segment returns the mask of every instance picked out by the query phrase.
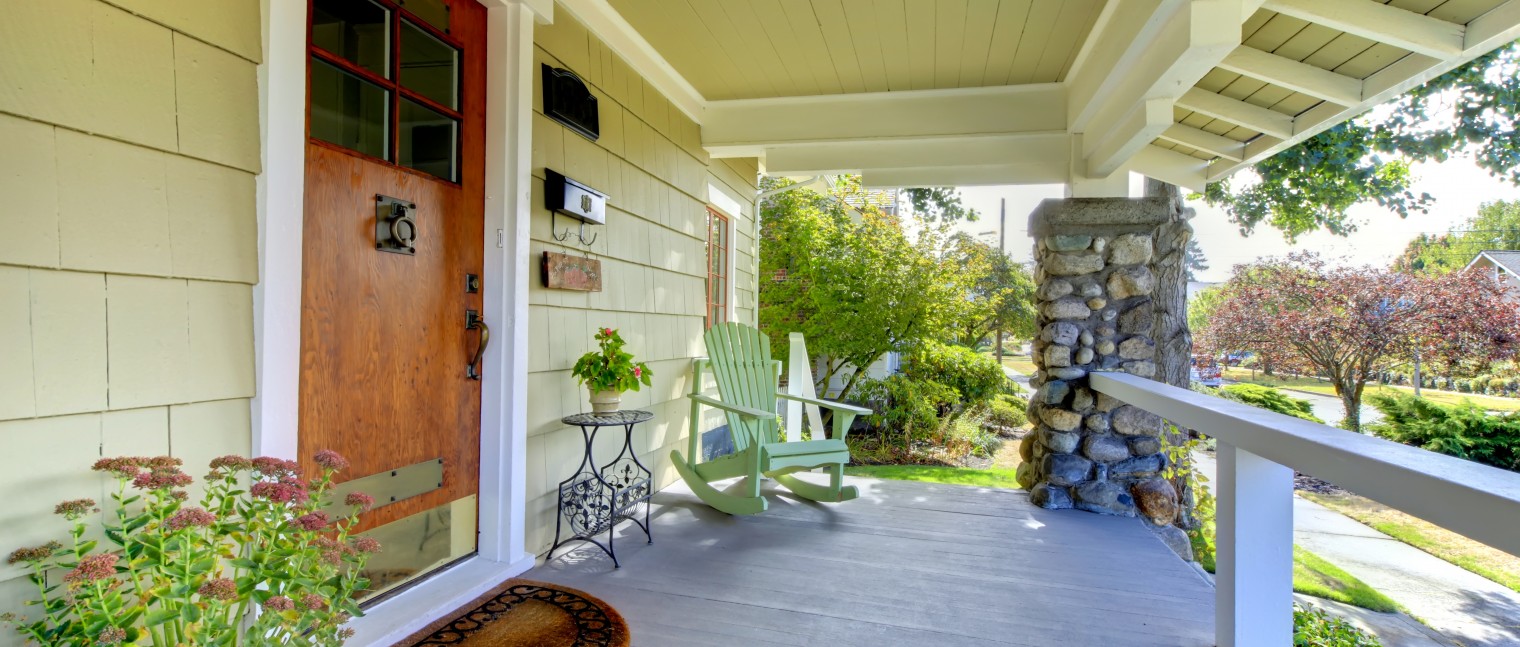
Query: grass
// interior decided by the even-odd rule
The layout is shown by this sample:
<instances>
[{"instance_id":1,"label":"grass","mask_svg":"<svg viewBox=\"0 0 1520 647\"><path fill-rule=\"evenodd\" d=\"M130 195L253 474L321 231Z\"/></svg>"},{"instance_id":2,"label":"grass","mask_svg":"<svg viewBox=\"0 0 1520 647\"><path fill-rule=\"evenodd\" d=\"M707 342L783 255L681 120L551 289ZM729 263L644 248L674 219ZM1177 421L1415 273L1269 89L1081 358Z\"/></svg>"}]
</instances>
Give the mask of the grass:
<instances>
[{"instance_id":1,"label":"grass","mask_svg":"<svg viewBox=\"0 0 1520 647\"><path fill-rule=\"evenodd\" d=\"M877 466L847 466L844 471L847 475L894 480L903 480L1008 489L1020 489L1015 476L1016 470L1003 468L979 469L941 466L898 465L881 465Z\"/></svg>"},{"instance_id":2,"label":"grass","mask_svg":"<svg viewBox=\"0 0 1520 647\"><path fill-rule=\"evenodd\" d=\"M1380 612L1390 612L1399 610L1397 603L1370 586L1331 563L1295 544L1294 549L1293 584L1295 592L1344 603ZM1202 567L1213 574L1216 566L1213 547L1197 533L1190 533L1195 555Z\"/></svg>"},{"instance_id":3,"label":"grass","mask_svg":"<svg viewBox=\"0 0 1520 647\"><path fill-rule=\"evenodd\" d=\"M1033 375L1037 369L1029 355L1016 355L1004 354L1003 365L1025 375Z\"/></svg>"},{"instance_id":4,"label":"grass","mask_svg":"<svg viewBox=\"0 0 1520 647\"><path fill-rule=\"evenodd\" d=\"M1300 593L1344 603L1380 612L1391 612L1399 610L1398 604L1380 592L1320 557L1296 545L1294 545L1293 589Z\"/></svg>"},{"instance_id":5,"label":"grass","mask_svg":"<svg viewBox=\"0 0 1520 647\"><path fill-rule=\"evenodd\" d=\"M1520 593L1520 558L1362 497L1347 493L1331 495L1303 492L1302 496L1350 517L1398 540Z\"/></svg>"},{"instance_id":6,"label":"grass","mask_svg":"<svg viewBox=\"0 0 1520 647\"><path fill-rule=\"evenodd\" d=\"M1251 370L1235 367L1224 368L1224 377L1235 381L1309 392L1335 397L1334 388L1328 383L1314 378L1269 376L1258 372L1253 376ZM1520 411L1520 399L1494 397L1482 395L1458 393L1425 388L1421 390L1421 396L1434 402L1450 405L1458 404L1465 400L1469 400L1479 407L1490 411ZM1412 387L1369 384L1364 391L1364 398L1374 393L1392 394L1397 393L1413 394Z\"/></svg>"}]
</instances>

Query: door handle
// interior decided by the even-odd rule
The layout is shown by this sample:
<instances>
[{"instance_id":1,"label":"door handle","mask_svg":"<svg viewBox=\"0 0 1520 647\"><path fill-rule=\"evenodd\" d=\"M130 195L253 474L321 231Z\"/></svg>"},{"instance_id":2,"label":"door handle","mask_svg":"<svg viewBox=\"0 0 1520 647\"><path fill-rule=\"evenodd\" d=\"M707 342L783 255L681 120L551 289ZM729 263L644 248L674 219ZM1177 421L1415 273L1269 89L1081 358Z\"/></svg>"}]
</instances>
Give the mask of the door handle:
<instances>
[{"instance_id":1,"label":"door handle","mask_svg":"<svg viewBox=\"0 0 1520 647\"><path fill-rule=\"evenodd\" d=\"M490 329L476 310L467 310L467 329L479 329L480 333L478 346L467 366L467 375L470 380L481 380L479 366L490 339Z\"/></svg>"}]
</instances>

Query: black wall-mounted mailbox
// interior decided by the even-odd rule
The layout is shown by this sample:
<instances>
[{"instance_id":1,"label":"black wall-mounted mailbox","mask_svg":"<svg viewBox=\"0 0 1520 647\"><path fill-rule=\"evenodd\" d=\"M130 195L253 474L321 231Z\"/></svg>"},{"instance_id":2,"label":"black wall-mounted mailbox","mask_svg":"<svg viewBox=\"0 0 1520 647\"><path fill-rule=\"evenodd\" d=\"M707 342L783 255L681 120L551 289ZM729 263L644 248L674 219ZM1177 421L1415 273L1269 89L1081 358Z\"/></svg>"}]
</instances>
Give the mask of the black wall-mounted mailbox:
<instances>
[{"instance_id":1,"label":"black wall-mounted mailbox","mask_svg":"<svg viewBox=\"0 0 1520 647\"><path fill-rule=\"evenodd\" d=\"M544 111L546 115L593 141L599 139L599 113L597 99L578 76L569 70L542 64Z\"/></svg>"},{"instance_id":2,"label":"black wall-mounted mailbox","mask_svg":"<svg viewBox=\"0 0 1520 647\"><path fill-rule=\"evenodd\" d=\"M605 224L606 195L582 183L576 181L550 169L545 169L545 206L548 210L574 218L584 223L599 225Z\"/></svg>"}]
</instances>

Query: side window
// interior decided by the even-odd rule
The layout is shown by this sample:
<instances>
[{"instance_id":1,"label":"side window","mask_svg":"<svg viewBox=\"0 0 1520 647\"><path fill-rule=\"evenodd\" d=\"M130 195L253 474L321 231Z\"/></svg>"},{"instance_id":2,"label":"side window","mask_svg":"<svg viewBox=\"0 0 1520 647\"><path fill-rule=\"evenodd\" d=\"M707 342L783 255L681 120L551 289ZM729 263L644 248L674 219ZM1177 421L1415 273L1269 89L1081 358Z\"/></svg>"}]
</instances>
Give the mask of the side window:
<instances>
[{"instance_id":1,"label":"side window","mask_svg":"<svg viewBox=\"0 0 1520 647\"><path fill-rule=\"evenodd\" d=\"M452 182L458 182L460 104L459 93L462 49L448 34L448 7L440 0L421 0L400 6L386 0L314 0L311 10L309 96L309 137Z\"/></svg>"},{"instance_id":2,"label":"side window","mask_svg":"<svg viewBox=\"0 0 1520 647\"><path fill-rule=\"evenodd\" d=\"M730 242L729 237L729 218L714 209L708 208L708 219L706 324L708 328L728 320L728 274Z\"/></svg>"}]
</instances>

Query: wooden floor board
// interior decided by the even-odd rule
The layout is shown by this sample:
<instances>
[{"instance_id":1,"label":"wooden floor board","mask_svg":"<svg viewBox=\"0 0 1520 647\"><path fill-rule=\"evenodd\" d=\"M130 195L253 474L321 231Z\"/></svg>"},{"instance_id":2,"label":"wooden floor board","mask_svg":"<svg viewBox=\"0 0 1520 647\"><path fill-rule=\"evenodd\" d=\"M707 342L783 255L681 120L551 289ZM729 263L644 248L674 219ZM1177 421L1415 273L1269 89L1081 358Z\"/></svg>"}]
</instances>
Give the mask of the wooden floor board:
<instances>
[{"instance_id":1,"label":"wooden floor board","mask_svg":"<svg viewBox=\"0 0 1520 647\"><path fill-rule=\"evenodd\" d=\"M895 645L996 646L1020 645L1185 646L1213 644L1213 589L1136 520L1069 511L1047 511L1031 505L1022 491L850 478L862 490L860 500L828 505L802 501L767 483L768 512L750 517L732 517L707 508L679 483L656 495L653 520L654 544L645 544L642 533L629 523L618 530L619 570L594 546L565 551L525 576L579 588L607 600L627 618L636 646L733 645L825 645L832 647Z\"/></svg>"}]
</instances>

